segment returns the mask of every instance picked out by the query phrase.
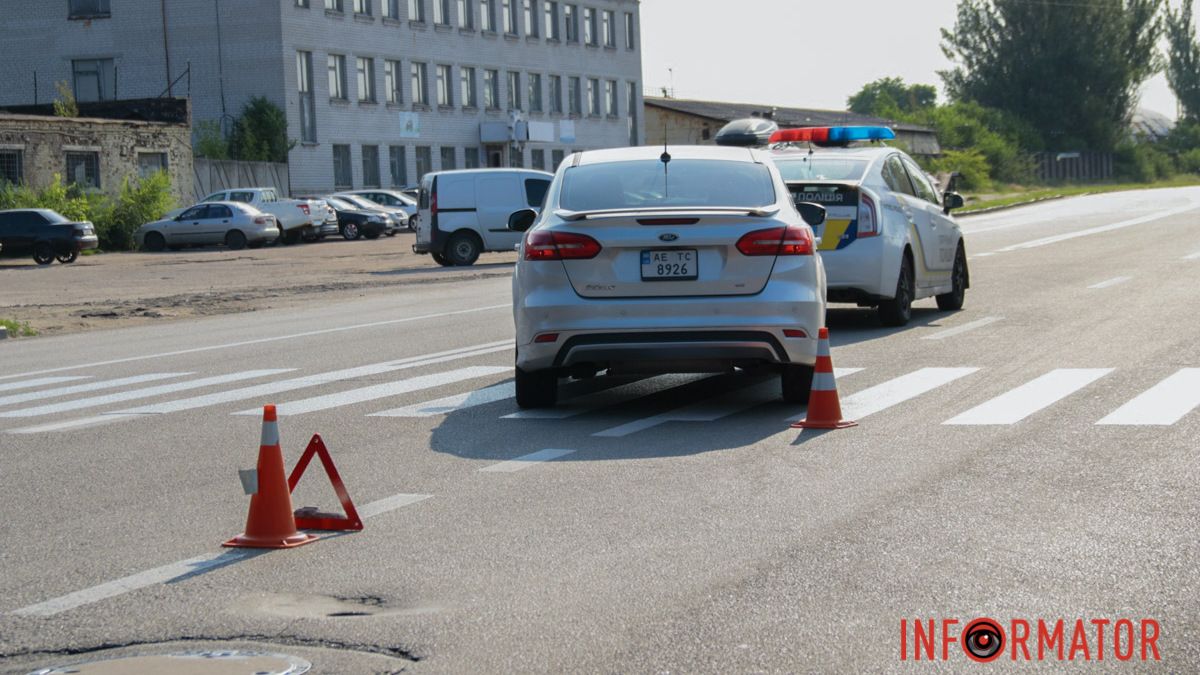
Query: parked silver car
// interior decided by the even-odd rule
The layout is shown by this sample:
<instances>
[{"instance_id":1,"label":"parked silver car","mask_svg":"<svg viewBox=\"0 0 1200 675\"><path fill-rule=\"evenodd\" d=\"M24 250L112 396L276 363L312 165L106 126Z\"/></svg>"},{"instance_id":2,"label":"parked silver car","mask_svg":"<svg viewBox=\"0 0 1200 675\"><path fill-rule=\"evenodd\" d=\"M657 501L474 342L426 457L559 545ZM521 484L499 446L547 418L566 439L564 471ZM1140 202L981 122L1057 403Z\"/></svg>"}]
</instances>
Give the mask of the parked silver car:
<instances>
[{"instance_id":1,"label":"parked silver car","mask_svg":"<svg viewBox=\"0 0 1200 675\"><path fill-rule=\"evenodd\" d=\"M816 357L818 330L824 325L826 285L822 261L816 254L813 227L824 220L824 208L806 203L800 212L768 154L757 150L688 146L663 149L646 147L590 151L566 158L554 178L540 213L528 208L511 214L508 228L525 232L513 278L513 306L516 329L515 396L520 407L543 407L555 404L558 377L588 377L597 373L723 372L738 368L772 368L781 374L783 399L793 402L807 401Z\"/></svg>"},{"instance_id":2,"label":"parked silver car","mask_svg":"<svg viewBox=\"0 0 1200 675\"><path fill-rule=\"evenodd\" d=\"M404 218L397 218L403 226L410 230L414 230L414 219L418 210L417 201L413 198L399 190L377 189L348 190L342 194L351 194L364 198L389 209L400 210L406 214Z\"/></svg>"},{"instance_id":3,"label":"parked silver car","mask_svg":"<svg viewBox=\"0 0 1200 675\"><path fill-rule=\"evenodd\" d=\"M279 230L275 216L263 212L248 204L239 202L205 202L188 208L174 218L167 218L142 225L134 234L137 245L146 251L160 251L165 248L178 249L189 246L223 244L234 251L248 246L254 248L273 242L279 237Z\"/></svg>"},{"instance_id":4,"label":"parked silver car","mask_svg":"<svg viewBox=\"0 0 1200 675\"><path fill-rule=\"evenodd\" d=\"M392 206L374 201L364 195L348 191L332 195L349 202L359 208L368 211L377 211L387 216L387 228L384 233L388 236L395 236L403 228L408 227L408 222L413 215L405 208Z\"/></svg>"}]
</instances>

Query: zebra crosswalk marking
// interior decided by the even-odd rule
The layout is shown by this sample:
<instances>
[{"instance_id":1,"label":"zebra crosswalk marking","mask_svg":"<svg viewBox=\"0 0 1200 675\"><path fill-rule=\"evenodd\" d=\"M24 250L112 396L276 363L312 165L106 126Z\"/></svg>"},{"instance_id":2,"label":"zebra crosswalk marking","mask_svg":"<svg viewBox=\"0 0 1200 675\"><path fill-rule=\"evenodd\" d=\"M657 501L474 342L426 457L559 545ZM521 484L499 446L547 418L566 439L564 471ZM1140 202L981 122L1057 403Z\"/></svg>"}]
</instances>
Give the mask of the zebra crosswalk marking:
<instances>
[{"instance_id":1,"label":"zebra crosswalk marking","mask_svg":"<svg viewBox=\"0 0 1200 675\"><path fill-rule=\"evenodd\" d=\"M947 425L1003 425L1016 423L1070 395L1112 372L1112 368L1095 369L1056 369L987 401L943 423Z\"/></svg>"}]
</instances>

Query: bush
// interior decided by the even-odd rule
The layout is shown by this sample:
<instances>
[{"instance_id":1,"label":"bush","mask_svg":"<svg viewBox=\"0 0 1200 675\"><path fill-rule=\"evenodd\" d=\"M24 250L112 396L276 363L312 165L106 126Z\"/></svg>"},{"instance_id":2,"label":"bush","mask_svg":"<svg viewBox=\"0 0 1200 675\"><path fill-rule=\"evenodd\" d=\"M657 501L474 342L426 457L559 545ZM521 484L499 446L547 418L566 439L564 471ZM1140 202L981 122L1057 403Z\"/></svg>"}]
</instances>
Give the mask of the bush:
<instances>
[{"instance_id":1,"label":"bush","mask_svg":"<svg viewBox=\"0 0 1200 675\"><path fill-rule=\"evenodd\" d=\"M1153 144L1128 140L1118 145L1114 153L1114 173L1117 179L1122 181L1148 183L1174 176L1178 171L1175 161L1167 151Z\"/></svg>"},{"instance_id":2,"label":"bush","mask_svg":"<svg viewBox=\"0 0 1200 675\"><path fill-rule=\"evenodd\" d=\"M987 189L991 187L991 166L986 157L978 150L973 148L965 150L946 150L941 157L922 162L926 171L934 174L943 173L949 174L957 172L961 175L956 185L957 189L978 191Z\"/></svg>"},{"instance_id":3,"label":"bush","mask_svg":"<svg viewBox=\"0 0 1200 675\"><path fill-rule=\"evenodd\" d=\"M1196 148L1181 154L1178 161L1180 171L1196 174L1200 174L1200 148Z\"/></svg>"}]
</instances>

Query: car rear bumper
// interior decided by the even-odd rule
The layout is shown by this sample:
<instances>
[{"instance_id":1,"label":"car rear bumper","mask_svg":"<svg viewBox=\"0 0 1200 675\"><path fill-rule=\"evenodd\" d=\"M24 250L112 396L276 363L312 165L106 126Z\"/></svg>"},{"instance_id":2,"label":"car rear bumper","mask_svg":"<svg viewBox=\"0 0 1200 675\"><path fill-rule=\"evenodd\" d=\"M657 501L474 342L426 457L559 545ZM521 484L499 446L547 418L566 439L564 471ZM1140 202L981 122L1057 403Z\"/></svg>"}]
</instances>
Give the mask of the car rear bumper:
<instances>
[{"instance_id":1,"label":"car rear bumper","mask_svg":"<svg viewBox=\"0 0 1200 675\"><path fill-rule=\"evenodd\" d=\"M887 265L889 248L885 237L873 237L857 240L842 250L824 251L820 253L825 268L829 299L836 302L857 302L859 298L891 297L895 290L895 271L898 267L899 253L894 253L891 257L896 259L890 283L884 283L884 270Z\"/></svg>"}]
</instances>

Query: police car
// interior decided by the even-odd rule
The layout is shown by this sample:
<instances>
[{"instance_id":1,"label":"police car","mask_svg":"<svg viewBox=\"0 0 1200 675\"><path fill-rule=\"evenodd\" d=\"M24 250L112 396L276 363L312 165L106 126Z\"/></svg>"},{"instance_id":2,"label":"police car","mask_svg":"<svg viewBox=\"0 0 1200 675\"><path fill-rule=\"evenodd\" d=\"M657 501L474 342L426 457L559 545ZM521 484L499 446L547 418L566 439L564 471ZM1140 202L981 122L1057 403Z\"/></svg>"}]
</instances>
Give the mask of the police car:
<instances>
[{"instance_id":1,"label":"police car","mask_svg":"<svg viewBox=\"0 0 1200 675\"><path fill-rule=\"evenodd\" d=\"M949 213L963 204L961 196L950 191L940 195L928 177L906 153L894 148L860 143L894 139L894 133L886 127L816 127L780 130L769 120L754 119L731 123L716 136L719 145L770 145L773 159L797 203L816 203L826 208L826 223L815 228L827 276L828 302L854 303L863 307L876 307L883 324L890 326L903 326L910 320L912 301L933 296L941 310L960 310L970 281L962 232Z\"/></svg>"}]
</instances>

